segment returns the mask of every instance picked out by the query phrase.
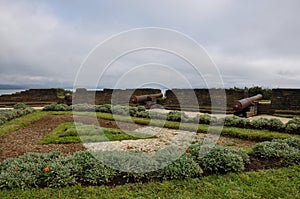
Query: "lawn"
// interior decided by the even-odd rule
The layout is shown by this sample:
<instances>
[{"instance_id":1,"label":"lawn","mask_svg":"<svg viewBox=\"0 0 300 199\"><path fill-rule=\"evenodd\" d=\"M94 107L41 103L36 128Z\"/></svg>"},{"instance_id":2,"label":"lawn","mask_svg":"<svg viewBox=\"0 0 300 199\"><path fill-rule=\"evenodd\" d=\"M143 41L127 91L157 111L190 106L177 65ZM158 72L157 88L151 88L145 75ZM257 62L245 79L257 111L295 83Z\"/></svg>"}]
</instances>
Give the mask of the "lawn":
<instances>
[{"instance_id":1,"label":"lawn","mask_svg":"<svg viewBox=\"0 0 300 199\"><path fill-rule=\"evenodd\" d=\"M216 175L205 177L202 179L192 179L158 182L127 184L120 186L113 187L105 186L83 187L79 185L62 188L51 188L22 190L18 189L8 190L2 190L0 193L0 198L96 198L180 198L208 198L206 199L224 198L292 198L290 199L300 198L300 167L296 166L294 167L284 168L276 170L273 169L260 171L234 174L232 173L224 175Z\"/></svg>"},{"instance_id":2,"label":"lawn","mask_svg":"<svg viewBox=\"0 0 300 199\"><path fill-rule=\"evenodd\" d=\"M90 142L94 142L115 141L128 140L145 139L154 138L155 136L150 135L142 133L131 131L125 131L118 129L106 128L102 128L95 125L86 125L79 123L67 122L60 125L47 135L38 143L41 144L64 144L69 143Z\"/></svg>"}]
</instances>

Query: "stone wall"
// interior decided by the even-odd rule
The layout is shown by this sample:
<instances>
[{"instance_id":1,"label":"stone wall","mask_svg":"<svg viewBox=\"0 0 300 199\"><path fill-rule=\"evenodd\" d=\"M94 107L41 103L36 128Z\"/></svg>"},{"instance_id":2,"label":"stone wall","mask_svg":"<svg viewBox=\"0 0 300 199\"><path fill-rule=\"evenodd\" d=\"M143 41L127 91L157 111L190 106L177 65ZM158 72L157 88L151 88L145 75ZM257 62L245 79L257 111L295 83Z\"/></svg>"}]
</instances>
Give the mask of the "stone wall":
<instances>
[{"instance_id":1,"label":"stone wall","mask_svg":"<svg viewBox=\"0 0 300 199\"><path fill-rule=\"evenodd\" d=\"M131 104L131 99L133 95L144 95L160 93L162 91L158 89L149 89L145 88L147 89L124 89L126 90L118 89L107 89L94 91L83 89L77 89L74 95L74 97L73 101L76 103L86 103L99 105L104 104L115 104L126 105Z\"/></svg>"},{"instance_id":2,"label":"stone wall","mask_svg":"<svg viewBox=\"0 0 300 199\"><path fill-rule=\"evenodd\" d=\"M211 106L212 101L217 111L223 112L225 111L223 106L226 100L225 107L227 111L232 112L232 109L234 101L247 97L248 93L241 89L226 89L225 92L221 89L193 89L195 90L189 89L173 89L171 90L167 90L165 96L166 98L164 102L164 106L168 109L173 109L192 110L196 111L198 110L204 112L211 112ZM197 100L195 103L195 99Z\"/></svg>"},{"instance_id":3,"label":"stone wall","mask_svg":"<svg viewBox=\"0 0 300 199\"><path fill-rule=\"evenodd\" d=\"M43 105L53 103L61 102L63 100L57 96L57 89L29 89L29 90L18 92L13 94L5 95L1 95L0 98L0 107L10 106L20 102L30 105Z\"/></svg>"},{"instance_id":4,"label":"stone wall","mask_svg":"<svg viewBox=\"0 0 300 199\"><path fill-rule=\"evenodd\" d=\"M159 102L167 109L209 112L211 111L211 100L217 106L223 102L224 98L220 89L210 89L212 90L204 89L174 89L170 90L167 90L165 94L165 100ZM131 104L130 100L133 95L142 95L159 93L162 91L158 89L115 89L117 90L108 89L93 91L82 89L77 89L73 96L74 101L77 103L87 103L100 105L103 104L111 104L109 103L125 105ZM271 103L266 103L260 102L258 106L258 113L263 114L300 115L300 89L273 89L272 92ZM58 97L58 89L29 89L31 90L24 91L9 95L0 95L0 107L8 107L20 102L33 106L41 106L52 103L64 103L62 96ZM226 97L226 111L231 114L234 101L243 98L248 97L248 93L241 89L225 89ZM193 98L197 100L196 103L192 103ZM225 111L220 107L220 113Z\"/></svg>"},{"instance_id":5,"label":"stone wall","mask_svg":"<svg viewBox=\"0 0 300 199\"><path fill-rule=\"evenodd\" d=\"M288 114L292 113L300 114L300 89L274 89L272 90L271 103L271 113L275 113Z\"/></svg>"}]
</instances>

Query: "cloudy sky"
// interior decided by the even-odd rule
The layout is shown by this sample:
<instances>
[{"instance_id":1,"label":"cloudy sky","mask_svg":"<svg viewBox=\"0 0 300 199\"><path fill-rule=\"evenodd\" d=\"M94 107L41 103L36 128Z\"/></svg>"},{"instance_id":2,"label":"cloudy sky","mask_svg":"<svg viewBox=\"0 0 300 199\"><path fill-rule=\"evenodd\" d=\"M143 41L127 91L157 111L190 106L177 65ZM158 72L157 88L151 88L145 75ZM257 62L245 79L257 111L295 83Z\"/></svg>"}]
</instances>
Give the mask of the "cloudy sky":
<instances>
[{"instance_id":1,"label":"cloudy sky","mask_svg":"<svg viewBox=\"0 0 300 199\"><path fill-rule=\"evenodd\" d=\"M95 0L0 0L0 84L55 86L61 87L70 85L91 87L95 86L108 87L135 87L144 86L187 87L206 87L220 85L208 82L218 79L214 75L219 75L225 87L261 86L270 88L285 87L300 88L300 1L296 0L219 0L209 1L191 0L187 1L171 0L155 0L151 1L135 0L109 1ZM168 31L173 30L179 34L178 38L161 32L132 35L128 37L122 37L122 32L146 27L157 27ZM132 51L121 56L127 46L137 48L139 41L154 41L156 47L162 46L169 49L147 48L144 43L141 50ZM184 57L188 57L192 60L197 57L203 61L200 65L200 75ZM183 34L203 48L202 51L182 39ZM101 59L108 59L112 61L109 65ZM207 57L212 60L209 64L204 56L205 52ZM178 54L170 52L183 50ZM211 76L213 66L215 74ZM109 38L119 37L114 40ZM179 56L188 53L183 57Z\"/></svg>"}]
</instances>

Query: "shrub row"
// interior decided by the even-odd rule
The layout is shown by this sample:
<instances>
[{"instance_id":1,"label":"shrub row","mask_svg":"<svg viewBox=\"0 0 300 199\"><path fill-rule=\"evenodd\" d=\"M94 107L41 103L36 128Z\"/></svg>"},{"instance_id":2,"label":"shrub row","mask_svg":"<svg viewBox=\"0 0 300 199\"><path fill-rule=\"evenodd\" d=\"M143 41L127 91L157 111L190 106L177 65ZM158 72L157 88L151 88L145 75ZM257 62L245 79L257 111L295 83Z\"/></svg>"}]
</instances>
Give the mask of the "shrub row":
<instances>
[{"instance_id":1,"label":"shrub row","mask_svg":"<svg viewBox=\"0 0 300 199\"><path fill-rule=\"evenodd\" d=\"M227 116L224 118L217 118L213 116L206 114L200 116L198 115L194 117L188 117L184 112L178 111L171 111L168 113L163 113L151 111L147 111L144 106L131 107L121 106L120 105L112 106L108 104L102 105L95 105L81 104L70 106L63 104L58 104L56 105L49 105L45 106L43 110L48 111L69 111L73 110L78 111L94 111L99 112L110 113L127 116L129 115L133 117L147 118L180 122L190 123L194 123L216 125L216 126L221 125L232 127L245 128L250 129L267 130L287 133L292 134L300 134L300 118L295 117L285 124L278 119L274 118L271 119L261 118L257 120L250 121L249 119L243 118L236 116Z\"/></svg>"},{"instance_id":2,"label":"shrub row","mask_svg":"<svg viewBox=\"0 0 300 199\"><path fill-rule=\"evenodd\" d=\"M4 124L6 122L19 117L26 115L35 111L33 108L29 107L22 103L17 103L19 104L14 105L14 109L0 110L0 125Z\"/></svg>"},{"instance_id":3,"label":"shrub row","mask_svg":"<svg viewBox=\"0 0 300 199\"><path fill-rule=\"evenodd\" d=\"M66 156L59 152L54 152L46 154L29 153L18 158L10 158L0 163L0 189L22 188L43 187L62 187L72 185L79 183L85 185L99 185L108 184L114 181L128 181L133 178L136 181L144 179L149 180L157 178L164 179L183 179L189 177L200 177L202 173L202 170L197 163L195 163L190 154L185 154L171 164L161 169L158 169L147 173L143 173L142 170L147 164L155 168L159 168L162 159L157 158L155 159L143 158L137 155L130 155L133 157L128 157L128 153L122 151L111 154L103 151L93 155L108 156L110 165L119 164L129 169L128 172L119 171L99 162L90 152L85 151L77 152L72 155Z\"/></svg>"}]
</instances>

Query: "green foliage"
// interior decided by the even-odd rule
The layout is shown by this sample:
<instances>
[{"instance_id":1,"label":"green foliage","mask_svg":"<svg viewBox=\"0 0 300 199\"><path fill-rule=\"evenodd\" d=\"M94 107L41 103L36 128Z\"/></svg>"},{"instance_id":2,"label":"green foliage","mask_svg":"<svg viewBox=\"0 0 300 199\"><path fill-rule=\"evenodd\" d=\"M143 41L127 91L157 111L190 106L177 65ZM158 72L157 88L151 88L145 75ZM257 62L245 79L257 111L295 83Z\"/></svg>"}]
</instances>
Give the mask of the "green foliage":
<instances>
[{"instance_id":1,"label":"green foliage","mask_svg":"<svg viewBox=\"0 0 300 199\"><path fill-rule=\"evenodd\" d=\"M0 198L54 198L90 198L94 199L99 198L202 198L206 199L223 198L290 198L288 199L300 198L300 191L299 187L300 175L300 167L289 167L289 168L262 170L254 172L250 172L234 174L232 173L224 175L214 175L205 177L200 180L198 178L192 179L157 182L127 184L113 187L109 186L89 186L87 187L79 185L62 188L47 188L41 189L39 188L27 190L16 189L10 190L2 190L0 193Z\"/></svg>"},{"instance_id":2,"label":"green foliage","mask_svg":"<svg viewBox=\"0 0 300 199\"><path fill-rule=\"evenodd\" d=\"M224 121L224 125L227 126L242 128L244 128L248 126L249 126L250 122L248 119L239 117L237 116L226 116Z\"/></svg>"},{"instance_id":3,"label":"green foliage","mask_svg":"<svg viewBox=\"0 0 300 199\"><path fill-rule=\"evenodd\" d=\"M65 156L58 152L54 152L46 154L29 153L18 158L14 158L8 159L0 163L0 189L9 189L18 187L23 189L33 187L61 187L71 185L78 183L85 183L89 185L102 184L112 179L115 173L112 170L101 165L86 152L78 152L69 156Z\"/></svg>"},{"instance_id":4,"label":"green foliage","mask_svg":"<svg viewBox=\"0 0 300 199\"><path fill-rule=\"evenodd\" d=\"M273 140L274 142L285 143L289 145L291 147L293 147L300 150L300 140L299 138L291 137L292 138L282 139L275 139Z\"/></svg>"},{"instance_id":5,"label":"green foliage","mask_svg":"<svg viewBox=\"0 0 300 199\"><path fill-rule=\"evenodd\" d=\"M300 118L298 117L297 117L293 118L294 119L288 121L285 125L285 132L287 133L296 134L300 134Z\"/></svg>"},{"instance_id":6,"label":"green foliage","mask_svg":"<svg viewBox=\"0 0 300 199\"><path fill-rule=\"evenodd\" d=\"M263 99L265 100L269 100L271 99L272 91L272 90L267 88L263 88L259 86L254 86L256 87L246 88L244 89L247 90L248 90L248 94L249 96L253 96L258 94L262 94L263 95Z\"/></svg>"},{"instance_id":7,"label":"green foliage","mask_svg":"<svg viewBox=\"0 0 300 199\"><path fill-rule=\"evenodd\" d=\"M8 109L0 110L0 126L7 122L16 118L22 117L23 116L34 112L35 110L33 108L29 107L22 103L19 103L14 106L14 109Z\"/></svg>"},{"instance_id":8,"label":"green foliage","mask_svg":"<svg viewBox=\"0 0 300 199\"><path fill-rule=\"evenodd\" d=\"M261 119L251 121L250 124L252 128L257 129L268 129L270 125L270 121L268 119L264 118L259 118Z\"/></svg>"},{"instance_id":9,"label":"green foliage","mask_svg":"<svg viewBox=\"0 0 300 199\"><path fill-rule=\"evenodd\" d=\"M184 112L176 111L169 111L171 112L167 113L167 117L166 119L170 121L175 121L179 122L183 119L181 118L188 118L188 117Z\"/></svg>"},{"instance_id":10,"label":"green foliage","mask_svg":"<svg viewBox=\"0 0 300 199\"><path fill-rule=\"evenodd\" d=\"M113 107L109 104L103 104L105 105L97 106L96 106L95 110L98 112L107 113L111 113L111 107Z\"/></svg>"},{"instance_id":11,"label":"green foliage","mask_svg":"<svg viewBox=\"0 0 300 199\"><path fill-rule=\"evenodd\" d=\"M282 140L274 139L272 142L268 141L256 144L253 148L253 155L256 157L268 159L273 159L277 158L282 159L282 161L286 164L291 165L296 164L300 165L300 139L294 138L289 138L291 139Z\"/></svg>"},{"instance_id":12,"label":"green foliage","mask_svg":"<svg viewBox=\"0 0 300 199\"><path fill-rule=\"evenodd\" d=\"M274 118L273 118L269 120L269 127L268 129L272 131L276 131L280 132L284 131L284 125L282 121L278 119Z\"/></svg>"},{"instance_id":13,"label":"green foliage","mask_svg":"<svg viewBox=\"0 0 300 199\"><path fill-rule=\"evenodd\" d=\"M180 179L191 178L200 177L203 172L199 165L195 162L190 154L184 154L178 159L171 164L170 164L162 169L160 173L160 176L164 179Z\"/></svg>"},{"instance_id":14,"label":"green foliage","mask_svg":"<svg viewBox=\"0 0 300 199\"><path fill-rule=\"evenodd\" d=\"M23 103L18 103L14 105L13 108L16 109L25 109L28 107Z\"/></svg>"},{"instance_id":15,"label":"green foliage","mask_svg":"<svg viewBox=\"0 0 300 199\"><path fill-rule=\"evenodd\" d=\"M249 157L245 152L235 149L229 147L217 146L214 147L207 151L209 152L204 157L196 156L196 160L200 166L205 172L212 173L219 173L236 172L240 172L244 170L245 163L249 163ZM196 146L193 150L192 155L195 157L196 154L195 151Z\"/></svg>"}]
</instances>

